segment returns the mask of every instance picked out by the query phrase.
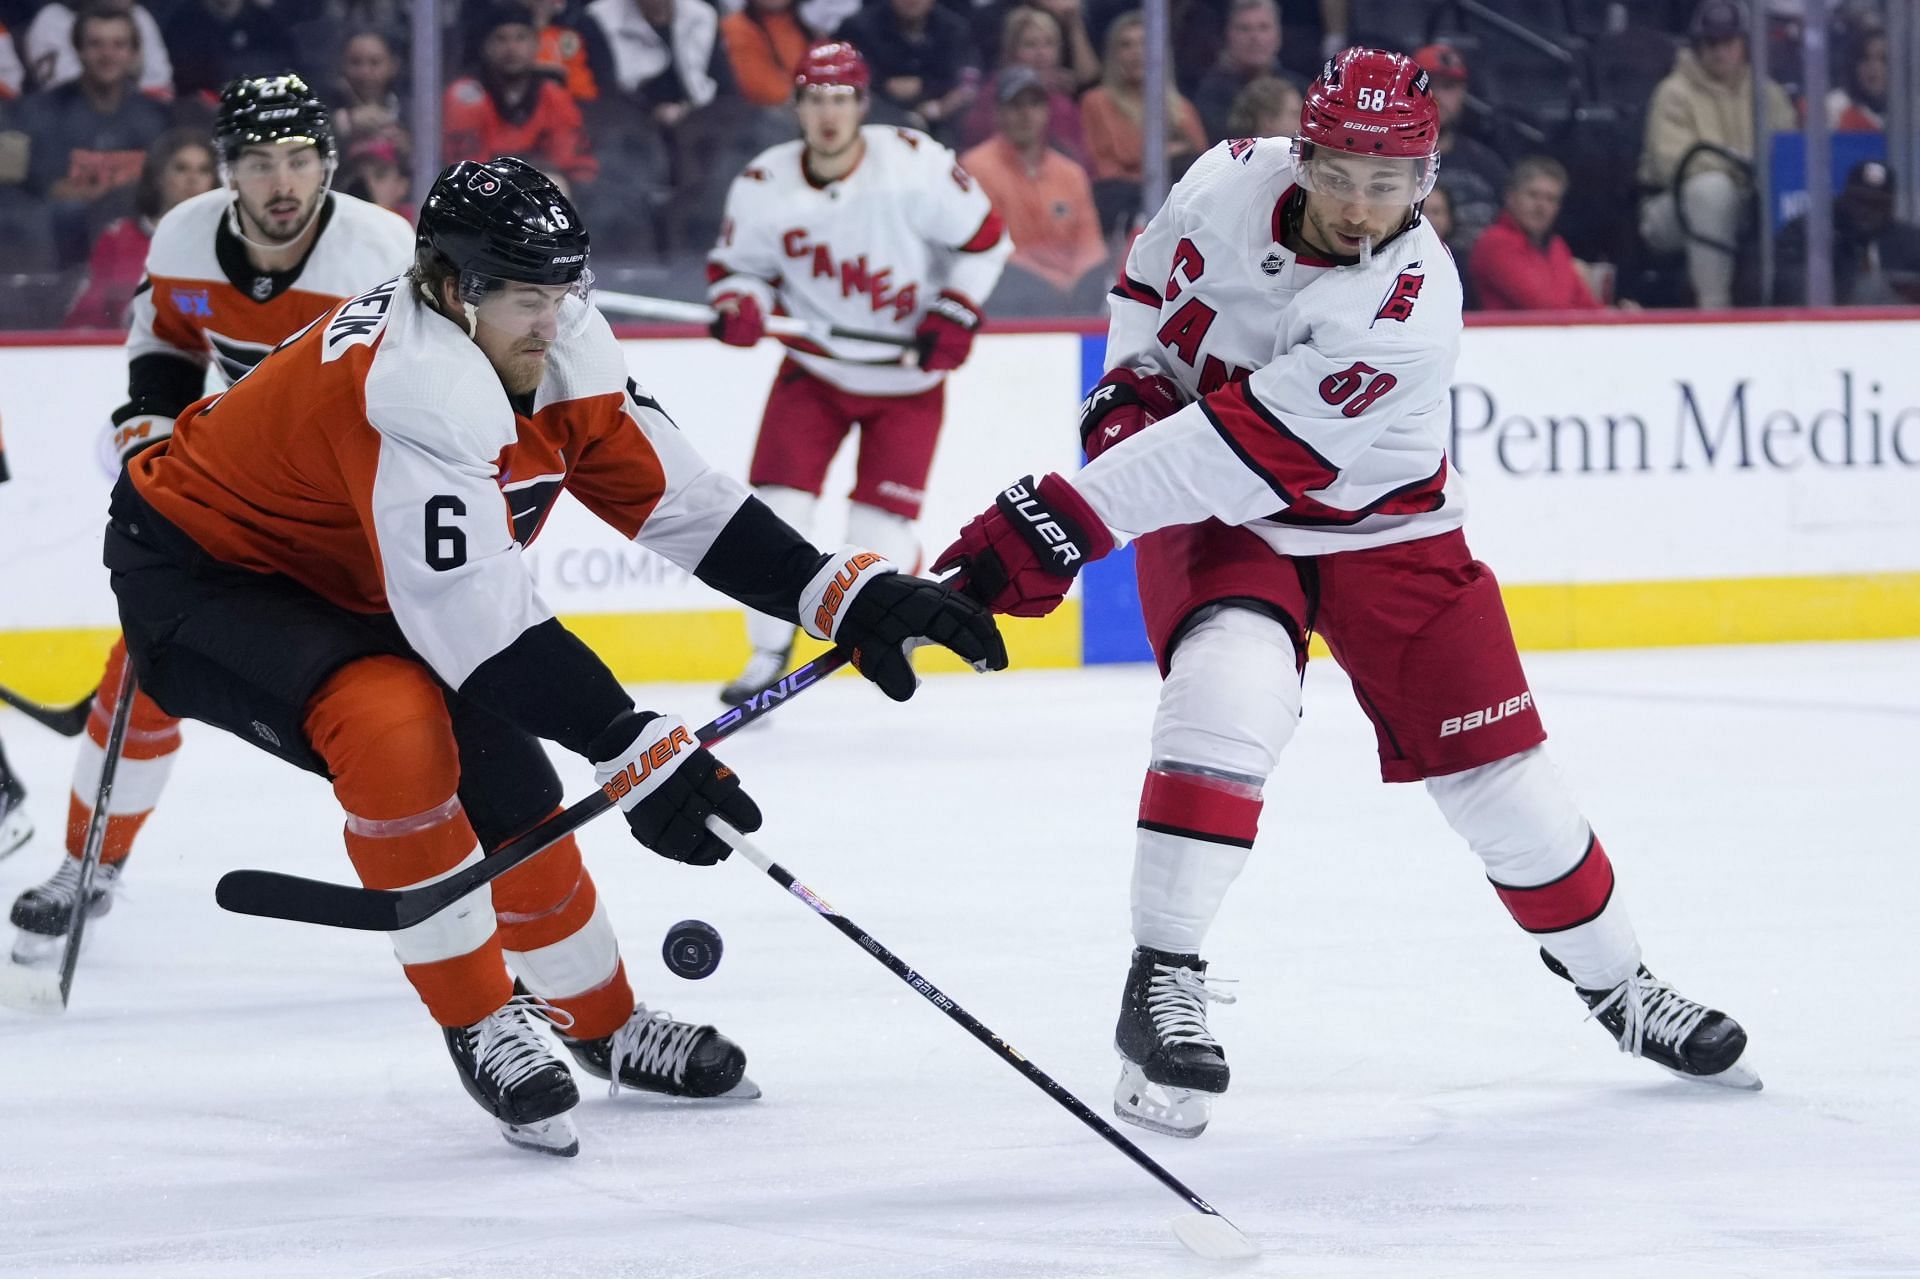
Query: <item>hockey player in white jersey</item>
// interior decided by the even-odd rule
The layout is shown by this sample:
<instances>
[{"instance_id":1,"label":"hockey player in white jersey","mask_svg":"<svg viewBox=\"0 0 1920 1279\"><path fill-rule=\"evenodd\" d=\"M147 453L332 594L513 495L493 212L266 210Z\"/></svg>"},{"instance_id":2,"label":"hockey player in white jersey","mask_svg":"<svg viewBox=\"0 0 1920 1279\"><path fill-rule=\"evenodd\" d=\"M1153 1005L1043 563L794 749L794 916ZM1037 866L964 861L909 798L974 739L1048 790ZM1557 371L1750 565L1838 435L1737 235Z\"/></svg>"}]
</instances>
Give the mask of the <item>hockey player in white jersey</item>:
<instances>
[{"instance_id":1,"label":"hockey player in white jersey","mask_svg":"<svg viewBox=\"0 0 1920 1279\"><path fill-rule=\"evenodd\" d=\"M327 108L296 75L234 79L223 90L213 132L224 186L181 203L156 225L127 340L128 399L113 415L102 441L103 460L117 470L124 458L170 434L176 415L205 393L210 364L226 384L238 379L274 347L340 301L404 269L412 258L412 230L404 219L371 203L329 190L338 157ZM66 824L66 854L51 878L20 893L11 910L15 960L37 962L61 948L79 886L80 856L98 786L125 646L116 641L103 673L75 765ZM112 797L101 860L91 885L89 911L107 912L137 835L159 799L181 745L179 722L137 691Z\"/></svg>"},{"instance_id":2,"label":"hockey player in white jersey","mask_svg":"<svg viewBox=\"0 0 1920 1279\"><path fill-rule=\"evenodd\" d=\"M935 567L963 569L972 591L998 611L1038 616L1057 605L1082 565L1133 539L1147 627L1164 678L1137 824L1131 903L1134 943L1115 1040L1124 1064L1114 1103L1121 1118L1179 1136L1197 1136L1230 1078L1225 1053L1208 1025L1208 1004L1231 999L1207 977L1202 951L1209 925L1254 844L1264 786L1298 719L1308 635L1323 636L1375 727L1384 780L1423 782L1451 826L1481 858L1496 894L1621 1047L1691 1079L1758 1089L1739 1023L1656 980L1645 968L1606 853L1550 761L1493 574L1470 554L1461 530L1464 497L1445 455L1450 385L1461 329L1461 293L1454 262L1418 211L1437 171L1437 116L1424 71L1399 54L1352 48L1329 62L1307 95L1300 137L1225 141L1196 162L1134 245L1112 298L1106 374L1082 406L1081 431L1090 462L1076 476L1021 480L967 526Z\"/></svg>"},{"instance_id":3,"label":"hockey player in white jersey","mask_svg":"<svg viewBox=\"0 0 1920 1279\"><path fill-rule=\"evenodd\" d=\"M709 260L710 300L720 313L713 334L728 345L751 346L764 334L764 317L777 311L828 326L912 337L918 360L907 363L897 347L835 338L819 343L792 338L767 403L748 477L757 495L794 527L807 532L829 464L850 428L860 428L859 455L846 536L911 568L921 559L914 527L941 425L946 374L963 364L1012 244L987 196L948 149L917 130L864 124L871 74L854 46L834 41L808 51L796 71L795 106L803 137L765 151L745 168L730 188L725 219ZM727 702L743 702L785 671L794 634L790 623L751 613L747 624L753 652L744 673L721 692Z\"/></svg>"}]
</instances>

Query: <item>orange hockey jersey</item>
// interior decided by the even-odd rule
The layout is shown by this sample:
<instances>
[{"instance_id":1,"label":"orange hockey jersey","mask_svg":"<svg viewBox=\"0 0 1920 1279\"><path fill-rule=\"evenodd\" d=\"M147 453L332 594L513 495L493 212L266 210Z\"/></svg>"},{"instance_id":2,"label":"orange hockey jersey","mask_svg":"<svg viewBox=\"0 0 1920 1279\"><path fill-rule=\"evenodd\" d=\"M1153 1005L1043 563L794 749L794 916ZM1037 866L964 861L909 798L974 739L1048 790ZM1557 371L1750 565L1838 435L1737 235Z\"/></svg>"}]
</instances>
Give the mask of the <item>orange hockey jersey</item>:
<instances>
[{"instance_id":1,"label":"orange hockey jersey","mask_svg":"<svg viewBox=\"0 0 1920 1279\"><path fill-rule=\"evenodd\" d=\"M195 404L179 417L170 441L140 453L129 466L133 482L147 502L216 558L243 568L284 575L343 609L392 613L415 650L452 688L526 631L552 617L521 557L563 486L610 526L692 572L749 496L744 485L709 468L658 406L629 379L622 351L600 313L575 297L565 302L543 380L529 402L512 403L485 356L458 324L428 308L404 278L385 282L341 304L224 393Z\"/></svg>"}]
</instances>

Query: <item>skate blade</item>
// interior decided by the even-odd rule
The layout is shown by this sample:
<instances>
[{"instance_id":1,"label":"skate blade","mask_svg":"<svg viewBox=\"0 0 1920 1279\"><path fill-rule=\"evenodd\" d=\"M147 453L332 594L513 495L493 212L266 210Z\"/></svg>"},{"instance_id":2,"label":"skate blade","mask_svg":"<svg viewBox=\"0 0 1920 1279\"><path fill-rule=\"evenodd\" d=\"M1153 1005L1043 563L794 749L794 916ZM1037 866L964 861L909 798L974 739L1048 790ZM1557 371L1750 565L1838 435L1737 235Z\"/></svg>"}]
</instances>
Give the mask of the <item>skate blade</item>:
<instances>
[{"instance_id":1,"label":"skate blade","mask_svg":"<svg viewBox=\"0 0 1920 1279\"><path fill-rule=\"evenodd\" d=\"M741 1080L728 1090L708 1100L739 1101L758 1100L763 1094L757 1084L748 1077L743 1076Z\"/></svg>"},{"instance_id":2,"label":"skate blade","mask_svg":"<svg viewBox=\"0 0 1920 1279\"><path fill-rule=\"evenodd\" d=\"M22 1011L51 1015L64 1012L67 1004L61 993L59 968L13 962L0 965L0 1004Z\"/></svg>"},{"instance_id":3,"label":"skate blade","mask_svg":"<svg viewBox=\"0 0 1920 1279\"><path fill-rule=\"evenodd\" d=\"M1116 1086L1113 1105L1116 1116L1127 1123L1168 1136L1186 1139L1196 1138L1205 1130L1210 1120L1212 1094L1189 1089L1167 1087L1149 1081L1135 1064L1124 1063L1121 1077Z\"/></svg>"},{"instance_id":4,"label":"skate blade","mask_svg":"<svg viewBox=\"0 0 1920 1279\"><path fill-rule=\"evenodd\" d=\"M51 966L57 969L63 957L66 940L64 935L50 936L23 930L17 930L10 956L15 965L39 968ZM81 944L82 952L86 951L89 938L83 935Z\"/></svg>"},{"instance_id":5,"label":"skate blade","mask_svg":"<svg viewBox=\"0 0 1920 1279\"><path fill-rule=\"evenodd\" d=\"M1744 1056L1722 1071L1711 1075L1690 1074L1663 1067L1678 1078L1693 1083L1735 1090L1757 1092L1763 1090L1764 1084L1761 1078L1746 1062Z\"/></svg>"},{"instance_id":6,"label":"skate blade","mask_svg":"<svg viewBox=\"0 0 1920 1279\"><path fill-rule=\"evenodd\" d=\"M34 827L25 814L16 809L0 819L0 858L5 858L25 845L33 835Z\"/></svg>"},{"instance_id":7,"label":"skate blade","mask_svg":"<svg viewBox=\"0 0 1920 1279\"><path fill-rule=\"evenodd\" d=\"M1170 1223L1175 1234L1188 1249L1202 1258L1219 1261L1248 1259L1259 1255L1260 1249L1256 1243L1229 1220L1217 1213L1196 1212L1178 1215Z\"/></svg>"},{"instance_id":8,"label":"skate blade","mask_svg":"<svg viewBox=\"0 0 1920 1279\"><path fill-rule=\"evenodd\" d=\"M515 1125L503 1120L496 1121L505 1140L515 1147L558 1157L573 1157L579 1153L579 1139L569 1113L565 1112L548 1119L527 1125Z\"/></svg>"}]
</instances>

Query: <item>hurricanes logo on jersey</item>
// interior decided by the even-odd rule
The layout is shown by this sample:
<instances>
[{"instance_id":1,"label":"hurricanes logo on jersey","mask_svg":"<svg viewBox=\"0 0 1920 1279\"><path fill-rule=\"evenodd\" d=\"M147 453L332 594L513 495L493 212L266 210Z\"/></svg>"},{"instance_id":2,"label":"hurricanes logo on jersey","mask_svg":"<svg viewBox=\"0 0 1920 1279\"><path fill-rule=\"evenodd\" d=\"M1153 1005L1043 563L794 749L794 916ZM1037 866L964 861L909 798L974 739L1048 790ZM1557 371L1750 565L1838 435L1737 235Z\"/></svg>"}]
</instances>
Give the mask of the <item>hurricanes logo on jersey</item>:
<instances>
[{"instance_id":1,"label":"hurricanes logo on jersey","mask_svg":"<svg viewBox=\"0 0 1920 1279\"><path fill-rule=\"evenodd\" d=\"M1415 271L1422 264L1415 262L1401 272L1375 316L1375 321L1386 319L1404 323L1409 319L1424 282L1424 274Z\"/></svg>"}]
</instances>

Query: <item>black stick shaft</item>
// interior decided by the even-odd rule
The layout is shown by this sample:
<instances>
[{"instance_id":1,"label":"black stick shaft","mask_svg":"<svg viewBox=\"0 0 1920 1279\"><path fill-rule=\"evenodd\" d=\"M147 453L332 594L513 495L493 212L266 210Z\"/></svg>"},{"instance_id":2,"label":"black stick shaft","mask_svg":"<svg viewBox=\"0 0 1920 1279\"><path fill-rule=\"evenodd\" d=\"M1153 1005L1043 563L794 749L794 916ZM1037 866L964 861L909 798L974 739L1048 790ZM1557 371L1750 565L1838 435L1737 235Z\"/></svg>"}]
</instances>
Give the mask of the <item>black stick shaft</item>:
<instances>
[{"instance_id":1,"label":"black stick shaft","mask_svg":"<svg viewBox=\"0 0 1920 1279\"><path fill-rule=\"evenodd\" d=\"M126 654L123 659L116 706L109 727L100 780L83 845L76 899L71 913L59 975L59 993L62 1008L68 1004L85 927L90 913L91 890L103 851L113 787L131 717L136 688L131 656Z\"/></svg>"},{"instance_id":2,"label":"black stick shaft","mask_svg":"<svg viewBox=\"0 0 1920 1279\"><path fill-rule=\"evenodd\" d=\"M50 706L36 702L4 686L0 686L0 701L20 711L29 718L62 736L75 737L83 730L90 713L95 694L91 692L74 704L62 707Z\"/></svg>"},{"instance_id":3,"label":"black stick shaft","mask_svg":"<svg viewBox=\"0 0 1920 1279\"><path fill-rule=\"evenodd\" d=\"M216 885L216 902L231 912L326 926L371 931L396 931L421 922L562 840L616 805L604 790L596 790L453 876L410 890L374 890L263 870L242 869L226 873ZM729 708L697 733L703 746L714 744L763 716L791 696L829 676L850 660L843 651L835 648L792 671L746 704Z\"/></svg>"},{"instance_id":4,"label":"black stick shaft","mask_svg":"<svg viewBox=\"0 0 1920 1279\"><path fill-rule=\"evenodd\" d=\"M718 824L717 819L708 825L789 893L809 906L812 910L1033 1084L1198 1212L1217 1217L1222 1214L1069 1091L902 960L737 833Z\"/></svg>"}]
</instances>

